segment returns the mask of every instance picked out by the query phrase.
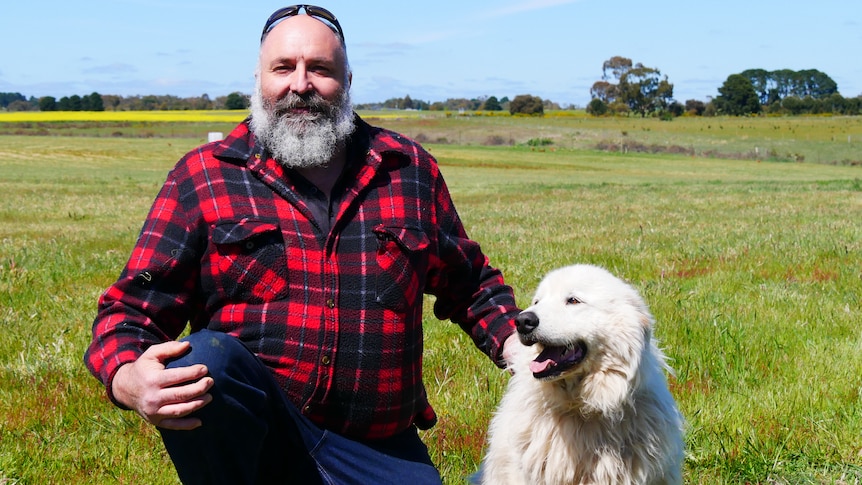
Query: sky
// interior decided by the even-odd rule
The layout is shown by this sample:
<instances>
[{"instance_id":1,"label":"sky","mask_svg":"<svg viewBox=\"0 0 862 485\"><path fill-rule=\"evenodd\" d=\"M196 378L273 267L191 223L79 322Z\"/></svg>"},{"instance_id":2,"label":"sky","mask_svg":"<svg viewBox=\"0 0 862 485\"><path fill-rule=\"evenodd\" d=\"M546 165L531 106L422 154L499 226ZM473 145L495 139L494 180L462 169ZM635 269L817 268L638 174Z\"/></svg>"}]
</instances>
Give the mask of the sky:
<instances>
[{"instance_id":1,"label":"sky","mask_svg":"<svg viewBox=\"0 0 862 485\"><path fill-rule=\"evenodd\" d=\"M320 0L320 5L335 13L343 27L353 76L351 93L354 103L372 103L405 96L431 102L453 98L506 97L529 94L566 105L586 106L592 84L601 79L603 62L617 55L659 70L674 87L674 99L683 102L690 99L709 101L728 76L749 69L816 69L832 77L844 97L862 96L862 2L855 0L652 0L439 0L432 2L404 0ZM262 25L274 10L289 4L270 0L235 1L215 0L33 0L6 2L0 11L0 92L19 92L27 97L83 95L88 94L207 96L213 98L234 92L251 93Z\"/></svg>"}]
</instances>

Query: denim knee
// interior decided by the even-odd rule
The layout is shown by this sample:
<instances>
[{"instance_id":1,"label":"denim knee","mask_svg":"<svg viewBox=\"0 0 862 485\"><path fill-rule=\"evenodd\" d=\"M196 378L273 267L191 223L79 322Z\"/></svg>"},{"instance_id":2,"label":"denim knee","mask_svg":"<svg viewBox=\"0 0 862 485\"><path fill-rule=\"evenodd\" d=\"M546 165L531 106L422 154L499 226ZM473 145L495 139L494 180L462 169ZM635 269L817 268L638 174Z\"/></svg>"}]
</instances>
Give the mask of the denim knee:
<instances>
[{"instance_id":1,"label":"denim knee","mask_svg":"<svg viewBox=\"0 0 862 485\"><path fill-rule=\"evenodd\" d=\"M172 368L201 364L206 365L212 375L218 375L234 365L235 360L243 361L255 357L238 339L226 333L203 329L181 339L191 343L189 351L185 354L168 362L165 367Z\"/></svg>"}]
</instances>

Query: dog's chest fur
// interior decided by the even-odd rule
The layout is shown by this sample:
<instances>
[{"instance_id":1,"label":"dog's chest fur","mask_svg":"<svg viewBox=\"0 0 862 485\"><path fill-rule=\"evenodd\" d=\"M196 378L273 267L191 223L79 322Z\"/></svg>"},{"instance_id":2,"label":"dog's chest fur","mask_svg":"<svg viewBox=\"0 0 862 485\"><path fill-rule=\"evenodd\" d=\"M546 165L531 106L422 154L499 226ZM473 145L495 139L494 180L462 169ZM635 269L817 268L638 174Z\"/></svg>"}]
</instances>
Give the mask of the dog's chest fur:
<instances>
[{"instance_id":1,"label":"dog's chest fur","mask_svg":"<svg viewBox=\"0 0 862 485\"><path fill-rule=\"evenodd\" d=\"M598 414L583 416L576 396L571 396L561 383L541 383L544 392L565 395L565 399L541 398L541 394L532 394L536 399L526 399L520 405L532 408L535 415L544 415L542 420L523 422L516 441L522 447L518 452L522 470L532 470L536 475L524 477L527 483L539 484L584 483L607 484L628 482L632 476L647 476L647 464L657 458L639 456L634 441L643 439L645 424L633 422L637 419L634 406L637 396L632 396L632 402L624 404L619 415L611 417ZM556 463L555 468L536 467L535 463ZM576 448L569 444L574 440L582 445ZM625 475L620 475L620 470L626 470ZM649 398L641 395L642 401ZM568 407L562 407L564 402Z\"/></svg>"}]
</instances>

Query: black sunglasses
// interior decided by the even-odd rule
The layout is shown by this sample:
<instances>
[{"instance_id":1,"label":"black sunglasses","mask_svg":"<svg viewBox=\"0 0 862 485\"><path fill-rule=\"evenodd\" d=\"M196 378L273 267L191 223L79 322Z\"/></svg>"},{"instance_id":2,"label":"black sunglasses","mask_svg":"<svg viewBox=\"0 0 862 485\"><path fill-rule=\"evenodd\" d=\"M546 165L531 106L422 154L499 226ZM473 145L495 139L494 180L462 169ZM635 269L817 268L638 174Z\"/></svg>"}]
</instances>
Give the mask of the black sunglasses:
<instances>
[{"instance_id":1,"label":"black sunglasses","mask_svg":"<svg viewBox=\"0 0 862 485\"><path fill-rule=\"evenodd\" d=\"M300 4L282 8L276 11L269 17L264 26L261 36L262 43L266 35L274 26L279 21L286 18L298 15L301 9L305 9L306 14L324 22L339 35L342 45L345 44L344 34L340 25L336 17L329 11L321 7L310 5Z\"/></svg>"}]
</instances>

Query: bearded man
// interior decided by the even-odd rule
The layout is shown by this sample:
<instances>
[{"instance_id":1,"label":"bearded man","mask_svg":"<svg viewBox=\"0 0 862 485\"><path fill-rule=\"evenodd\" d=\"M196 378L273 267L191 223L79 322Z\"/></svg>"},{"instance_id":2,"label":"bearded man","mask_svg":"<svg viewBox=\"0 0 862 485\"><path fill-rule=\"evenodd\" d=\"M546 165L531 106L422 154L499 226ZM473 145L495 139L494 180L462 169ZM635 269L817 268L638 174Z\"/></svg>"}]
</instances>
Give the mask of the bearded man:
<instances>
[{"instance_id":1,"label":"bearded man","mask_svg":"<svg viewBox=\"0 0 862 485\"><path fill-rule=\"evenodd\" d=\"M129 260L117 281L102 294L85 362L117 406L135 411L158 429L183 483L440 483L441 479L416 431L434 426L436 419L422 382L422 294L435 295L434 315L457 323L498 366L505 366L518 312L511 289L465 232L435 160L416 143L400 135L365 123L352 109L348 90L352 80L342 31L334 15L320 7L301 5L277 10L264 25L250 117L237 126L224 141L206 144L185 155L169 174L153 204Z\"/></svg>"}]
</instances>

